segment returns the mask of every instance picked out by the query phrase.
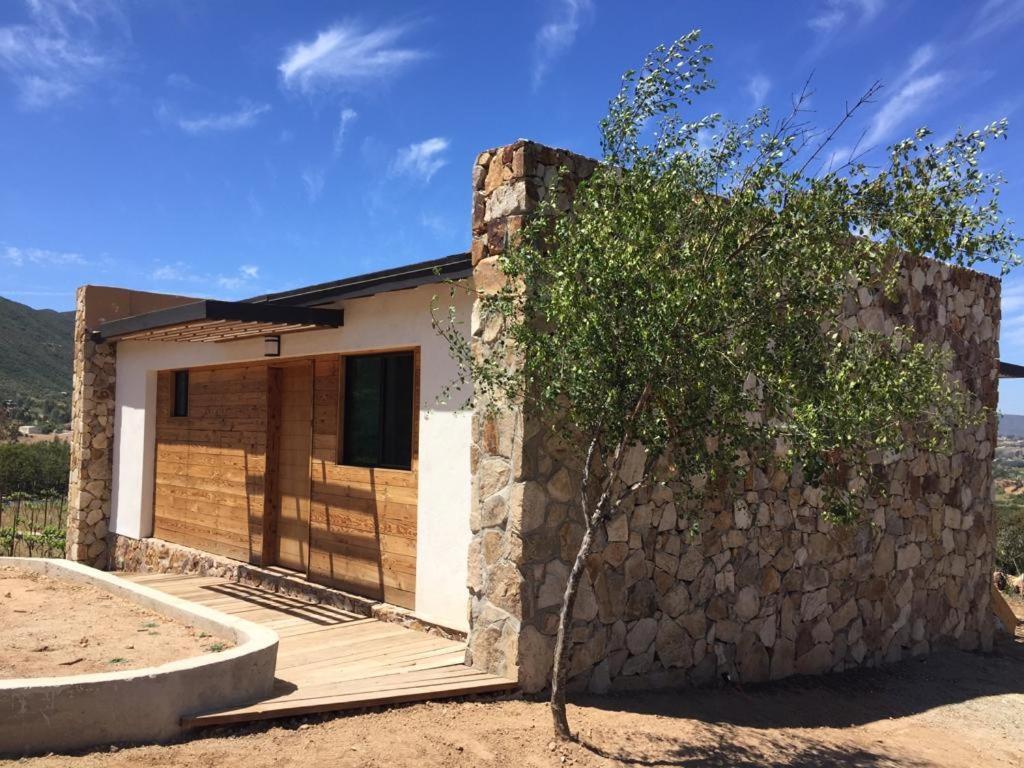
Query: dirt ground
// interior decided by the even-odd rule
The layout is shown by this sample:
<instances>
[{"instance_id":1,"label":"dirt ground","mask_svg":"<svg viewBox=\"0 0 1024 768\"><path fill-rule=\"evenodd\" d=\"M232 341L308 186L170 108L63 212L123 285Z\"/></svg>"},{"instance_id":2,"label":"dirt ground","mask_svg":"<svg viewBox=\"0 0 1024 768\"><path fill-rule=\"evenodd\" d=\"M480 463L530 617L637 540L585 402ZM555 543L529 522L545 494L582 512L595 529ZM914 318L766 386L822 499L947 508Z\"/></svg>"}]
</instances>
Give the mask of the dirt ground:
<instances>
[{"instance_id":1,"label":"dirt ground","mask_svg":"<svg viewBox=\"0 0 1024 768\"><path fill-rule=\"evenodd\" d=\"M0 572L0 679L11 678L71 675L153 666L224 648L228 644L91 586L73 584L4 565Z\"/></svg>"},{"instance_id":2,"label":"dirt ground","mask_svg":"<svg viewBox=\"0 0 1024 768\"><path fill-rule=\"evenodd\" d=\"M51 756L21 761L28 767L125 768L147 765L181 768L308 768L313 765L409 768L472 766L801 766L854 766L861 768L900 766L1024 766L1024 627L1020 625L1016 640L1003 638L992 655L949 651L879 670L864 670L818 678L797 679L741 690L692 691L580 699L570 708L570 721L586 741L584 745L554 744L545 703L497 699L413 705L387 710L198 732L192 739L171 745L116 749L73 757ZM1024 604L1014 608L1024 620Z\"/></svg>"}]
</instances>

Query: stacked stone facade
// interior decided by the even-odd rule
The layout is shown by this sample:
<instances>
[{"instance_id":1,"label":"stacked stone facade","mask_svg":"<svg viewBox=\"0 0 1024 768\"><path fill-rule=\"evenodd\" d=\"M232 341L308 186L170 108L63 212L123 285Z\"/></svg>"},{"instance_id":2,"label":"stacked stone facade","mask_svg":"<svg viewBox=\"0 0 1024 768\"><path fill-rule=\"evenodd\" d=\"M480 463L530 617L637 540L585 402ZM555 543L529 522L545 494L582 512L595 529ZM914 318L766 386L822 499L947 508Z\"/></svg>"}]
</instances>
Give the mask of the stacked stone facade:
<instances>
[{"instance_id":1,"label":"stacked stone facade","mask_svg":"<svg viewBox=\"0 0 1024 768\"><path fill-rule=\"evenodd\" d=\"M72 399L72 430L66 551L69 559L101 568L106 566L108 553L107 530L110 514L115 394L116 357L114 345L95 342L87 325L86 308L90 286L78 288L76 296Z\"/></svg>"},{"instance_id":2,"label":"stacked stone facade","mask_svg":"<svg viewBox=\"0 0 1024 768\"><path fill-rule=\"evenodd\" d=\"M571 685L594 691L656 685L707 684L722 680L751 682L893 662L949 643L965 649L989 648L993 637L988 593L994 542L990 468L996 433L999 280L928 260L904 265L896 302L866 287L848 295L844 310L851 325L890 333L895 322L913 325L919 337L946 346L953 354L953 373L993 412L980 427L957 431L950 455L908 454L884 465L887 498L869 502L859 525L836 528L823 518L820 495L797 475L753 469L728 502L711 498L694 514L678 509L671 489L641 490L626 502L625 511L601 529L583 578L572 631ZM533 426L529 415L513 411L491 419L480 413L474 418L474 536L469 557L471 604L470 657L475 666L517 678L525 691L539 691L548 684L559 605L583 530L575 504L581 484L576 454ZM480 155L474 170L473 254L479 291L495 286L495 258L561 164L577 179L591 171L591 160L521 142ZM475 311L473 332L478 354L494 342L494 334Z\"/></svg>"},{"instance_id":3,"label":"stacked stone facade","mask_svg":"<svg viewBox=\"0 0 1024 768\"><path fill-rule=\"evenodd\" d=\"M530 480L535 470L523 463L538 439L536 427L524 419L520 411L506 410L490 415L479 409L473 415L471 530L473 534L469 556L470 624L469 658L476 666L513 679L526 667L517 660L524 655L531 657L544 650L521 645L535 638L526 632L529 580L524 575L524 563L533 558L524 549L524 541L537 541L527 535L538 520L528 513L536 510L542 523L546 500ZM479 154L473 170L472 256L475 290L486 293L499 287L502 279L497 263L510 238L515 236L527 215L544 197L560 169L564 169L560 209L568 210L576 183L594 170L595 161L566 151L549 148L522 140L515 144ZM496 332L479 313L479 301L474 308L472 323L473 344L480 353L495 342Z\"/></svg>"},{"instance_id":4,"label":"stacked stone facade","mask_svg":"<svg viewBox=\"0 0 1024 768\"><path fill-rule=\"evenodd\" d=\"M188 297L90 285L79 287L76 296L72 393L72 427L66 543L66 558L100 568L107 567L111 547L108 534L112 497L115 412L116 344L96 341L94 333L102 322L196 301Z\"/></svg>"}]
</instances>

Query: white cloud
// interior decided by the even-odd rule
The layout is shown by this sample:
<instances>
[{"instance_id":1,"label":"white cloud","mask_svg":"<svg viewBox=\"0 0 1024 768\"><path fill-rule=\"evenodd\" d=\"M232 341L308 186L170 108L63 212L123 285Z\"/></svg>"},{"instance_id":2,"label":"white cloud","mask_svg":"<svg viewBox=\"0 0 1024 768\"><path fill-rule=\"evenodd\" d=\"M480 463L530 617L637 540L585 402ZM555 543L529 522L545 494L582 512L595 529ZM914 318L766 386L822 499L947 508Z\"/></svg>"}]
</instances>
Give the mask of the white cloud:
<instances>
[{"instance_id":1,"label":"white cloud","mask_svg":"<svg viewBox=\"0 0 1024 768\"><path fill-rule=\"evenodd\" d=\"M421 142L412 144L400 150L397 154L391 168L392 172L399 175L406 175L417 177L426 183L437 171L447 163L447 159L443 155L450 143L446 138L434 137Z\"/></svg>"},{"instance_id":2,"label":"white cloud","mask_svg":"<svg viewBox=\"0 0 1024 768\"><path fill-rule=\"evenodd\" d=\"M1024 20L1024 3L1019 0L988 0L979 9L969 31L968 40L973 42L992 33L1006 30Z\"/></svg>"},{"instance_id":3,"label":"white cloud","mask_svg":"<svg viewBox=\"0 0 1024 768\"><path fill-rule=\"evenodd\" d=\"M336 130L333 151L335 157L339 156L342 149L347 126L358 117L358 113L354 110L349 108L343 108L341 111L338 126Z\"/></svg>"},{"instance_id":4,"label":"white cloud","mask_svg":"<svg viewBox=\"0 0 1024 768\"><path fill-rule=\"evenodd\" d=\"M386 25L367 30L354 22L342 22L319 32L313 41L296 43L288 48L278 68L287 87L307 94L322 91L355 89L390 78L412 63L423 59L428 55L424 50L400 45L400 40L409 31L406 25Z\"/></svg>"},{"instance_id":5,"label":"white cloud","mask_svg":"<svg viewBox=\"0 0 1024 768\"><path fill-rule=\"evenodd\" d=\"M1024 282L1019 279L1008 280L1003 281L1003 289L1001 295L1001 309L1004 314L1010 314L1019 312L1024 310Z\"/></svg>"},{"instance_id":6,"label":"white cloud","mask_svg":"<svg viewBox=\"0 0 1024 768\"><path fill-rule=\"evenodd\" d=\"M153 271L152 276L153 279L161 281L198 281L199 277L191 275L186 265L180 261L173 264L162 265Z\"/></svg>"},{"instance_id":7,"label":"white cloud","mask_svg":"<svg viewBox=\"0 0 1024 768\"><path fill-rule=\"evenodd\" d=\"M909 77L915 74L933 61L935 56L935 47L931 44L927 44L921 46L915 50L910 59L907 71L904 76Z\"/></svg>"},{"instance_id":8,"label":"white cloud","mask_svg":"<svg viewBox=\"0 0 1024 768\"><path fill-rule=\"evenodd\" d=\"M315 202L321 194L325 184L326 179L326 175L323 169L306 169L301 176L304 185L310 202Z\"/></svg>"},{"instance_id":9,"label":"white cloud","mask_svg":"<svg viewBox=\"0 0 1024 768\"><path fill-rule=\"evenodd\" d=\"M909 118L929 104L933 96L947 82L947 77L942 71L906 80L881 107L871 120L864 138L864 147L869 148L884 140L889 139L897 128L904 126Z\"/></svg>"},{"instance_id":10,"label":"white cloud","mask_svg":"<svg viewBox=\"0 0 1024 768\"><path fill-rule=\"evenodd\" d=\"M244 265L238 268L237 274L225 276L223 275L217 277L217 283L220 287L231 291L235 291L248 286L259 277L259 267L251 265Z\"/></svg>"},{"instance_id":11,"label":"white cloud","mask_svg":"<svg viewBox=\"0 0 1024 768\"><path fill-rule=\"evenodd\" d=\"M446 218L440 215L427 213L421 213L420 219L420 223L423 227L432 231L435 235L439 237L451 235L454 229L450 221Z\"/></svg>"},{"instance_id":12,"label":"white cloud","mask_svg":"<svg viewBox=\"0 0 1024 768\"><path fill-rule=\"evenodd\" d=\"M809 27L824 33L830 33L836 31L842 26L853 23L866 24L873 20L883 10L886 0L825 0L819 7L819 11L807 21Z\"/></svg>"},{"instance_id":13,"label":"white cloud","mask_svg":"<svg viewBox=\"0 0 1024 768\"><path fill-rule=\"evenodd\" d=\"M13 266L19 267L29 264L54 266L71 265L83 265L88 262L78 253L56 251L34 248L23 248L12 246L4 246L0 251L0 259Z\"/></svg>"},{"instance_id":14,"label":"white cloud","mask_svg":"<svg viewBox=\"0 0 1024 768\"><path fill-rule=\"evenodd\" d=\"M763 105L768 94L772 86L771 80L762 74L756 74L750 78L747 84L747 90L752 100L754 107L759 107Z\"/></svg>"},{"instance_id":15,"label":"white cloud","mask_svg":"<svg viewBox=\"0 0 1024 768\"><path fill-rule=\"evenodd\" d=\"M165 83L167 87L187 91L198 89L198 85L186 74L174 72L167 75L165 79Z\"/></svg>"},{"instance_id":16,"label":"white cloud","mask_svg":"<svg viewBox=\"0 0 1024 768\"><path fill-rule=\"evenodd\" d=\"M199 272L184 262L179 261L161 265L152 272L151 277L154 281L165 283L186 283L207 286L213 284L228 291L237 291L250 286L259 277L260 271L258 266L252 265L241 265L234 273L213 275Z\"/></svg>"},{"instance_id":17,"label":"white cloud","mask_svg":"<svg viewBox=\"0 0 1024 768\"><path fill-rule=\"evenodd\" d=\"M542 26L536 35L535 44L535 58L533 76L534 87L538 87L546 75L554 59L570 48L574 42L580 27L593 9L592 0L559 0L558 17Z\"/></svg>"},{"instance_id":18,"label":"white cloud","mask_svg":"<svg viewBox=\"0 0 1024 768\"><path fill-rule=\"evenodd\" d=\"M119 57L120 49L130 34L126 20L116 0L26 0L30 19L29 23L0 27L0 68L14 83L22 106L29 109L42 109L64 101L79 93L88 85L99 80L113 68Z\"/></svg>"},{"instance_id":19,"label":"white cloud","mask_svg":"<svg viewBox=\"0 0 1024 768\"><path fill-rule=\"evenodd\" d=\"M183 131L192 135L197 135L214 132L225 132L239 130L254 125L260 116L271 110L268 104L253 104L243 101L238 110L226 113L214 113L191 118L179 117L173 118L174 123Z\"/></svg>"}]
</instances>

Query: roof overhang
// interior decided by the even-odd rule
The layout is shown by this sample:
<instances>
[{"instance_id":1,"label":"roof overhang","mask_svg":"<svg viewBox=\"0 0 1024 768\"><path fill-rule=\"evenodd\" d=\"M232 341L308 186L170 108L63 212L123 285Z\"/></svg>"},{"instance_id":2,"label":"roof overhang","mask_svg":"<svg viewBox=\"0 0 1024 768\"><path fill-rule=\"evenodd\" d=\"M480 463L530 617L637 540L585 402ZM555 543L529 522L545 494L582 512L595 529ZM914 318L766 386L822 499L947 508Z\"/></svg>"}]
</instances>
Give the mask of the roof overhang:
<instances>
[{"instance_id":1,"label":"roof overhang","mask_svg":"<svg viewBox=\"0 0 1024 768\"><path fill-rule=\"evenodd\" d=\"M247 302L282 304L293 306L309 306L371 296L376 294L415 288L425 285L464 279L472 276L473 268L469 253L458 253L438 259L416 263L286 291L249 298Z\"/></svg>"},{"instance_id":2,"label":"roof overhang","mask_svg":"<svg viewBox=\"0 0 1024 768\"><path fill-rule=\"evenodd\" d=\"M999 366L999 378L1024 378L1024 366L1006 362L1000 360L998 364Z\"/></svg>"},{"instance_id":3,"label":"roof overhang","mask_svg":"<svg viewBox=\"0 0 1024 768\"><path fill-rule=\"evenodd\" d=\"M187 342L225 342L254 337L340 327L345 323L343 310L261 303L204 300L102 323L96 330L96 336L105 341L137 340Z\"/></svg>"}]
</instances>

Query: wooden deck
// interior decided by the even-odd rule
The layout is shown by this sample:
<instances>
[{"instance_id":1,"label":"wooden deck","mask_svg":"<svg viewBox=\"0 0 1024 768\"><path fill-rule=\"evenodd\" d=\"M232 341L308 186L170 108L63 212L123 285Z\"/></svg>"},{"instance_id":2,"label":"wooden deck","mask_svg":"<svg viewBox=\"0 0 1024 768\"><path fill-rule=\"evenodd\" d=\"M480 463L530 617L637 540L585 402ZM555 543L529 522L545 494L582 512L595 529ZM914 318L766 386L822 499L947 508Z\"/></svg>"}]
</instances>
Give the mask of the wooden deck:
<instances>
[{"instance_id":1,"label":"wooden deck","mask_svg":"<svg viewBox=\"0 0 1024 768\"><path fill-rule=\"evenodd\" d=\"M251 721L515 689L515 682L469 668L464 664L465 644L326 606L313 604L220 578L159 574L119 574L125 578L232 615L260 623L276 631L280 637L274 696L241 708L206 713L184 719L182 724L192 727Z\"/></svg>"}]
</instances>

